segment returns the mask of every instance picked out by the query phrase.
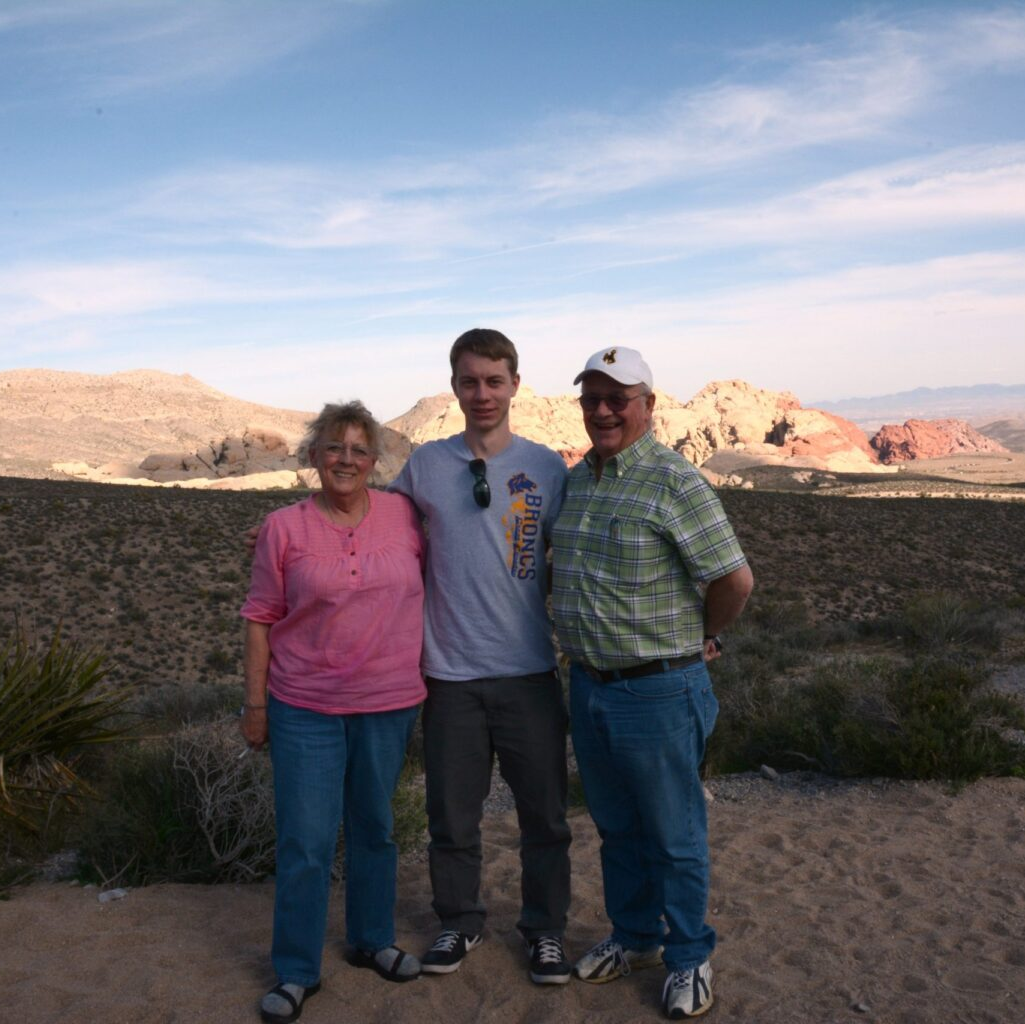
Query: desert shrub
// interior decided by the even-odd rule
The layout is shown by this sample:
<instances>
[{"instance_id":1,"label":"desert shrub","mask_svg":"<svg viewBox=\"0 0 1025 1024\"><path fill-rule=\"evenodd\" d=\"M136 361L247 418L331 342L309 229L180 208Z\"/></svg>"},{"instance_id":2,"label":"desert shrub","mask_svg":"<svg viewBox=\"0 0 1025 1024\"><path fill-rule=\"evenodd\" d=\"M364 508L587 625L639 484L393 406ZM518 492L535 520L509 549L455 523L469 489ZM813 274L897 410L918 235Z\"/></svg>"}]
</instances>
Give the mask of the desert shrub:
<instances>
[{"instance_id":1,"label":"desert shrub","mask_svg":"<svg viewBox=\"0 0 1025 1024\"><path fill-rule=\"evenodd\" d=\"M906 644L914 650L935 650L952 647L970 647L993 650L997 649L1001 643L1002 610L994 606L985 607L976 599L944 591L918 593L909 599L894 624Z\"/></svg>"},{"instance_id":2,"label":"desert shrub","mask_svg":"<svg viewBox=\"0 0 1025 1024\"><path fill-rule=\"evenodd\" d=\"M149 687L135 696L129 707L147 733L174 731L187 724L209 720L237 711L242 701L242 693L238 683L200 682L189 684L168 682Z\"/></svg>"},{"instance_id":3,"label":"desert shrub","mask_svg":"<svg viewBox=\"0 0 1025 1024\"><path fill-rule=\"evenodd\" d=\"M771 685L756 681L741 698L728 703L710 745L709 764L716 771L740 770L768 763L778 767L812 768L840 776L881 776L966 782L984 776L1025 773L1025 749L1008 737L1008 731L1025 727L1025 714L1016 701L984 691L985 675L949 661L922 659L908 666L889 661L845 659L822 665L807 682Z\"/></svg>"},{"instance_id":4,"label":"desert shrub","mask_svg":"<svg viewBox=\"0 0 1025 1024\"><path fill-rule=\"evenodd\" d=\"M101 800L84 823L79 843L89 878L109 884L142 884L160 881L212 882L253 880L273 872L275 836L270 758L259 753L243 756L236 716L223 716L217 719L189 724L170 737L127 743L116 757L109 757ZM425 823L422 777L414 764L408 764L394 796L395 840L403 851L422 844ZM340 834L336 873L341 874L342 843Z\"/></svg>"},{"instance_id":5,"label":"desert shrub","mask_svg":"<svg viewBox=\"0 0 1025 1024\"><path fill-rule=\"evenodd\" d=\"M172 767L179 782L180 799L186 817L193 821L204 842L210 865L218 879L247 880L260 877L271 870L274 857L274 818L270 766L267 758L248 754L248 748L240 746L236 718L188 726L172 738Z\"/></svg>"},{"instance_id":6,"label":"desert shrub","mask_svg":"<svg viewBox=\"0 0 1025 1024\"><path fill-rule=\"evenodd\" d=\"M231 672L235 670L236 664L235 660L230 654L219 648L216 648L207 653L203 663L209 668L216 672L225 673Z\"/></svg>"},{"instance_id":7,"label":"desert shrub","mask_svg":"<svg viewBox=\"0 0 1025 1024\"><path fill-rule=\"evenodd\" d=\"M722 690L746 686L746 680L771 678L803 666L822 651L848 641L852 630L848 624L811 622L804 602L769 598L761 601L754 599L742 618L730 630L723 640L727 647L727 656L711 663L710 671Z\"/></svg>"},{"instance_id":8,"label":"desert shrub","mask_svg":"<svg viewBox=\"0 0 1025 1024\"><path fill-rule=\"evenodd\" d=\"M224 716L218 720L199 722L185 727L173 735L124 744L105 764L100 800L85 821L80 841L82 860L90 866L90 875L101 882L139 884L168 880L209 882L255 878L273 871L274 832L269 760L259 755L238 758L244 748L237 733L237 719Z\"/></svg>"},{"instance_id":9,"label":"desert shrub","mask_svg":"<svg viewBox=\"0 0 1025 1024\"><path fill-rule=\"evenodd\" d=\"M164 880L201 879L203 875L196 865L196 837L188 822L183 820L173 770L173 751L169 740L162 738L122 744L103 764L103 780L98 784L99 798L83 821L77 840L84 879L109 884L140 884Z\"/></svg>"},{"instance_id":10,"label":"desert shrub","mask_svg":"<svg viewBox=\"0 0 1025 1024\"><path fill-rule=\"evenodd\" d=\"M115 722L127 698L125 692L103 688L106 671L103 654L74 642L64 642L58 625L48 646L34 645L20 628L15 628L0 648L0 820L18 829L37 834L59 805L73 805L86 787L77 770L84 748L110 742L121 733Z\"/></svg>"}]
</instances>

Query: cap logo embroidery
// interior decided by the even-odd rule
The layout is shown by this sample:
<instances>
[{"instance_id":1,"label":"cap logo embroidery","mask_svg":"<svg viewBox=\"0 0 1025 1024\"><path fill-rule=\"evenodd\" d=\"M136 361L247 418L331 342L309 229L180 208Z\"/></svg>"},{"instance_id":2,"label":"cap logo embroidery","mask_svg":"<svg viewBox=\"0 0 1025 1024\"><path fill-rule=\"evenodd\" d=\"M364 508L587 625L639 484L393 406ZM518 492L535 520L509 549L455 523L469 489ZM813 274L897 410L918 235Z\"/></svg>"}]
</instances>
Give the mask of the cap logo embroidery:
<instances>
[{"instance_id":1,"label":"cap logo embroidery","mask_svg":"<svg viewBox=\"0 0 1025 1024\"><path fill-rule=\"evenodd\" d=\"M610 365L616 362L616 349L611 349L605 353L602 357L603 362Z\"/></svg>"}]
</instances>

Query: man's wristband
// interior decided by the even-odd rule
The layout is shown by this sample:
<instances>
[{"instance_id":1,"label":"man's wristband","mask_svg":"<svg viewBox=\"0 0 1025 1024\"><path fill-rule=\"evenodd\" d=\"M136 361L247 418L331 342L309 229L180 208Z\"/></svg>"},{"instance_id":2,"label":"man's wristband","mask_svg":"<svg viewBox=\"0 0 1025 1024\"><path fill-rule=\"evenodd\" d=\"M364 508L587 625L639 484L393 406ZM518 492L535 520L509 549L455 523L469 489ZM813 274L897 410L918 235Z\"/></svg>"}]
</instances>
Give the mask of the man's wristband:
<instances>
[{"instance_id":1,"label":"man's wristband","mask_svg":"<svg viewBox=\"0 0 1025 1024\"><path fill-rule=\"evenodd\" d=\"M716 651L721 653L723 649L723 645L720 637L716 634L704 634L704 640L706 643L710 641L713 642Z\"/></svg>"}]
</instances>

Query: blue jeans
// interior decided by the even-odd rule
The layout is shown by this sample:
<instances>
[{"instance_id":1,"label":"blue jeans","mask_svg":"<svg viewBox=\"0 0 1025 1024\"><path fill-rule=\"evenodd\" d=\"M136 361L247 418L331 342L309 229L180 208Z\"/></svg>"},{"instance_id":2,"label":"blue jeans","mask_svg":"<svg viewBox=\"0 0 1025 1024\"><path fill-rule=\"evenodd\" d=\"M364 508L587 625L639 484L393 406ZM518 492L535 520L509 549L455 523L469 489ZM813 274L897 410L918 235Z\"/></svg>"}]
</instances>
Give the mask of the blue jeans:
<instances>
[{"instance_id":1,"label":"blue jeans","mask_svg":"<svg viewBox=\"0 0 1025 1024\"><path fill-rule=\"evenodd\" d=\"M331 871L340 823L344 826L346 938L350 944L370 951L393 945L397 850L391 837L393 825L391 798L401 771L418 707L366 714L330 715L295 707L270 697L268 715L274 781L277 840L276 885L272 953L272 962L280 983L294 983L308 988L319 980L326 924Z\"/></svg>"},{"instance_id":2,"label":"blue jeans","mask_svg":"<svg viewBox=\"0 0 1025 1024\"><path fill-rule=\"evenodd\" d=\"M606 911L613 925L613 937L625 947L642 949L665 943L664 961L670 970L690 970L706 960L715 946L715 931L705 923L709 884L709 863L706 809L699 767L719 709L705 665L701 662L665 673L600 684L576 663L571 668L571 733L588 807L602 841L601 854Z\"/></svg>"}]
</instances>

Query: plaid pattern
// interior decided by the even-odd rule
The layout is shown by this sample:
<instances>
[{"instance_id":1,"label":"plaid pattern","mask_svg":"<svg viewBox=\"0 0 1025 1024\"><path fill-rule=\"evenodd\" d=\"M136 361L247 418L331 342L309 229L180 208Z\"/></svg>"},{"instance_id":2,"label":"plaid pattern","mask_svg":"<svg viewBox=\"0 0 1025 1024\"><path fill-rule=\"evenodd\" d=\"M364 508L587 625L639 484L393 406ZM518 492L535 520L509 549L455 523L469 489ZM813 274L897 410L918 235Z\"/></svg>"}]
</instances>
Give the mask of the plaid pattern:
<instances>
[{"instance_id":1,"label":"plaid pattern","mask_svg":"<svg viewBox=\"0 0 1025 1024\"><path fill-rule=\"evenodd\" d=\"M601 480L596 482L592 466L593 452L570 471L564 504L552 533L553 559L553 611L561 648L572 659L602 670L623 668L651 660L698 653L703 643L703 593L700 587L747 564L716 493L691 464L647 434L604 464Z\"/></svg>"}]
</instances>

